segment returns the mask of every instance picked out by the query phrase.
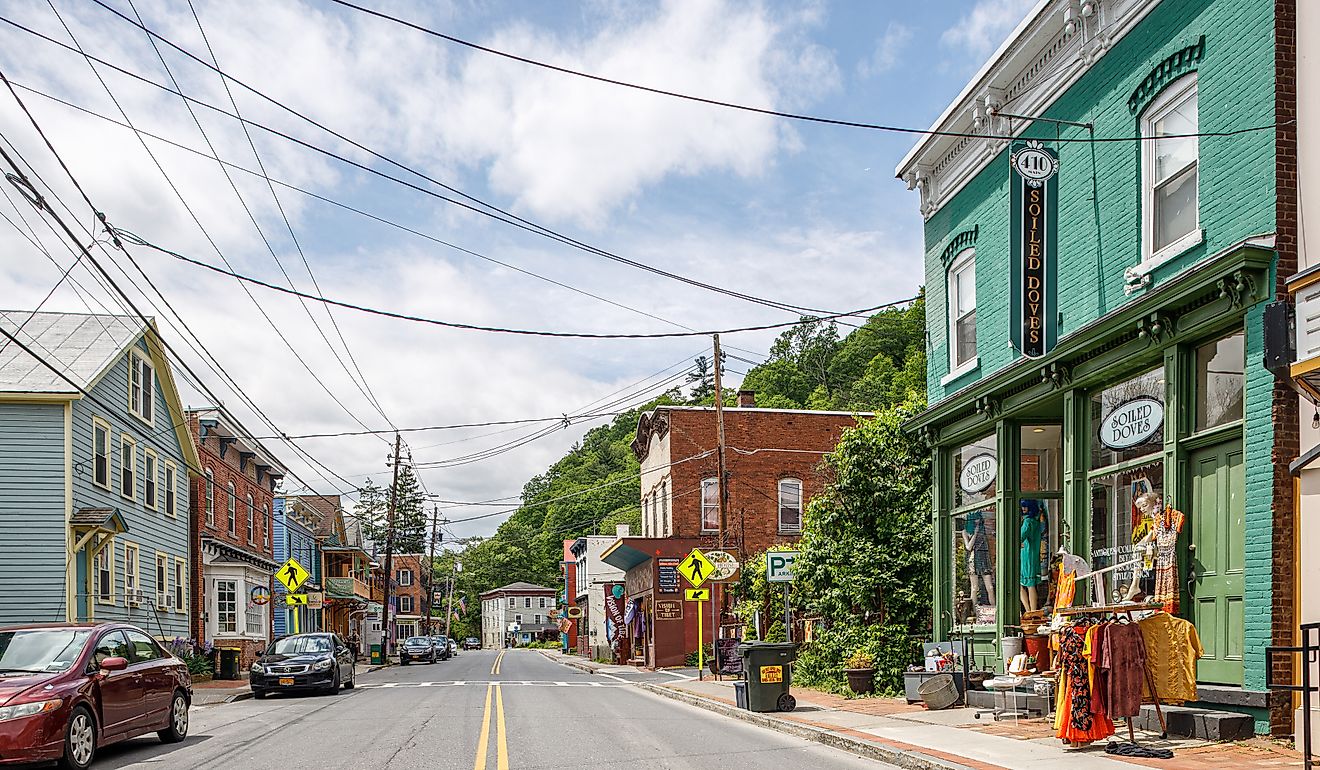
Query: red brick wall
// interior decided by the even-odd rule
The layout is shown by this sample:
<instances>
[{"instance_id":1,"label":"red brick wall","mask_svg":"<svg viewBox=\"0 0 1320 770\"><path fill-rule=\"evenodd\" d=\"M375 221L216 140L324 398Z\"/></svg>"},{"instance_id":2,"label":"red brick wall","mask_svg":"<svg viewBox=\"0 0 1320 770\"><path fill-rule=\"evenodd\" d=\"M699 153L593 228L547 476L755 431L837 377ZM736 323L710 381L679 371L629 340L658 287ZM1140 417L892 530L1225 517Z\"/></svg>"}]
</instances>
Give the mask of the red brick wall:
<instances>
[{"instance_id":1,"label":"red brick wall","mask_svg":"<svg viewBox=\"0 0 1320 770\"><path fill-rule=\"evenodd\" d=\"M392 565L394 584L391 590L391 596L399 598L407 596L412 598L412 610L405 612L399 608L400 603L396 598L395 607L396 614L413 615L421 616L425 619L427 607L424 603L426 596L426 586L423 578L426 556L417 554L393 554ZM412 574L412 584L408 586L400 585L399 578L402 570L410 570ZM419 634L425 629L423 623L419 622ZM443 618L440 618L440 627L443 631Z\"/></svg>"},{"instance_id":2,"label":"red brick wall","mask_svg":"<svg viewBox=\"0 0 1320 770\"><path fill-rule=\"evenodd\" d=\"M809 500L821 489L822 481L818 468L824 453L833 450L844 429L856 425L852 416L820 413L760 411L732 408L724 410L728 495L727 544L741 543L742 556L748 557L778 543L797 541L797 533L780 533L778 521L778 482L787 477L802 481L804 511ZM673 537L700 537L710 546L716 544L714 534L701 531L701 480L717 476L717 457L712 456L677 464L668 469L671 479ZM670 426L666 439L670 444L671 463L716 448L715 411L669 410Z\"/></svg>"}]
</instances>

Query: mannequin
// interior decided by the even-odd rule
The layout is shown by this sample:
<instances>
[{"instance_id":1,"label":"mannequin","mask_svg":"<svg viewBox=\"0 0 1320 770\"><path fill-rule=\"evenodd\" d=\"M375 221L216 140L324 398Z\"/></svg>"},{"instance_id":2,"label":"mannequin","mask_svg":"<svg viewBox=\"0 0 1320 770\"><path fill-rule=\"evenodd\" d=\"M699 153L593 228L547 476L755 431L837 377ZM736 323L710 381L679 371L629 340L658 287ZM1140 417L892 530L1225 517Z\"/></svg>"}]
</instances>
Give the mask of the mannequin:
<instances>
[{"instance_id":1,"label":"mannequin","mask_svg":"<svg viewBox=\"0 0 1320 770\"><path fill-rule=\"evenodd\" d=\"M963 541L967 556L967 569L973 606L978 605L980 583L984 584L987 597L987 606L993 607L995 603L995 594L993 580L993 567L990 556L990 548L981 511L973 511L967 515L962 534Z\"/></svg>"},{"instance_id":2,"label":"mannequin","mask_svg":"<svg viewBox=\"0 0 1320 770\"><path fill-rule=\"evenodd\" d=\"M1142 554L1145 558L1141 564L1134 564L1130 583L1122 597L1122 601L1131 601L1141 592L1140 581L1145 570L1149 568L1154 555L1154 544L1156 537L1155 516L1159 514L1161 499L1159 494L1152 492L1139 495L1134 504L1140 515L1141 520L1133 533L1141 538L1134 543L1134 552Z\"/></svg>"},{"instance_id":3,"label":"mannequin","mask_svg":"<svg viewBox=\"0 0 1320 770\"><path fill-rule=\"evenodd\" d=\"M1045 527L1041 514L1040 501L1033 499L1024 499L1019 502L1022 518L1020 531L1020 597L1025 613L1039 610L1038 586L1040 582L1040 560L1041 542Z\"/></svg>"}]
</instances>

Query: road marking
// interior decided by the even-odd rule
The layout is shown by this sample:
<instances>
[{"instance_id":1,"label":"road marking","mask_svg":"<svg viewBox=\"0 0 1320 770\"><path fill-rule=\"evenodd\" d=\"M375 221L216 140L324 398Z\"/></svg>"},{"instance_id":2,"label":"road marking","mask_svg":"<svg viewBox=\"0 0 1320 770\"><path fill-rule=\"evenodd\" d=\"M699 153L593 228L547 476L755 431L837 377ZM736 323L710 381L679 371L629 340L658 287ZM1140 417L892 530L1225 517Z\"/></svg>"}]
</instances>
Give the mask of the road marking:
<instances>
[{"instance_id":1,"label":"road marking","mask_svg":"<svg viewBox=\"0 0 1320 770\"><path fill-rule=\"evenodd\" d=\"M504 657L505 651L501 650L497 655L493 663L491 671L491 675L498 675L502 658Z\"/></svg>"},{"instance_id":2,"label":"road marking","mask_svg":"<svg viewBox=\"0 0 1320 770\"><path fill-rule=\"evenodd\" d=\"M466 686L479 686L492 684L485 681L428 681L422 682L361 683L356 688L363 689L393 689L423 687L428 688L436 688ZM603 687L612 688L632 686L632 682L620 679L617 683L613 682L604 683L590 680L576 681L525 681L499 682L505 686L563 687Z\"/></svg>"},{"instance_id":3,"label":"road marking","mask_svg":"<svg viewBox=\"0 0 1320 770\"><path fill-rule=\"evenodd\" d=\"M600 673L597 675L619 682L627 683L627 680L617 676L610 674L604 673Z\"/></svg>"},{"instance_id":4,"label":"road marking","mask_svg":"<svg viewBox=\"0 0 1320 770\"><path fill-rule=\"evenodd\" d=\"M497 770L509 770L504 709L502 699L502 687L496 684L495 688L498 735L497 752Z\"/></svg>"},{"instance_id":5,"label":"road marking","mask_svg":"<svg viewBox=\"0 0 1320 770\"><path fill-rule=\"evenodd\" d=\"M488 684L486 692L482 721L482 726L479 737L474 770L485 770L489 743L492 692L495 684Z\"/></svg>"},{"instance_id":6,"label":"road marking","mask_svg":"<svg viewBox=\"0 0 1320 770\"><path fill-rule=\"evenodd\" d=\"M692 680L693 677L685 675L675 672L664 670L657 672L660 673L675 677L681 680Z\"/></svg>"}]
</instances>

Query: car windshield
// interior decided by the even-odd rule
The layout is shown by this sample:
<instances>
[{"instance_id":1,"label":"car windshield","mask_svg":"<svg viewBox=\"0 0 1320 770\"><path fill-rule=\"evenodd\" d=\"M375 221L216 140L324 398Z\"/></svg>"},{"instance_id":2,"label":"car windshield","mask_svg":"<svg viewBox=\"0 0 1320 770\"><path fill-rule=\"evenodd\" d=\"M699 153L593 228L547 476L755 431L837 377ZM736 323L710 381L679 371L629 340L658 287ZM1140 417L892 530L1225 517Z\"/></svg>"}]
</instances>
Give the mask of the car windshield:
<instances>
[{"instance_id":1,"label":"car windshield","mask_svg":"<svg viewBox=\"0 0 1320 770\"><path fill-rule=\"evenodd\" d=\"M424 637L411 637L406 640L405 644L410 645L424 645L429 643L428 639Z\"/></svg>"},{"instance_id":2,"label":"car windshield","mask_svg":"<svg viewBox=\"0 0 1320 770\"><path fill-rule=\"evenodd\" d=\"M41 629L0 632L0 675L19 673L50 673L66 671L73 666L91 634L90 629Z\"/></svg>"},{"instance_id":3,"label":"car windshield","mask_svg":"<svg viewBox=\"0 0 1320 770\"><path fill-rule=\"evenodd\" d=\"M438 644L443 644L447 643L446 637L442 636L437 636L432 639Z\"/></svg>"},{"instance_id":4,"label":"car windshield","mask_svg":"<svg viewBox=\"0 0 1320 770\"><path fill-rule=\"evenodd\" d=\"M278 640L271 647L270 654L293 655L315 653L328 653L331 649L329 638L316 636L294 636Z\"/></svg>"}]
</instances>

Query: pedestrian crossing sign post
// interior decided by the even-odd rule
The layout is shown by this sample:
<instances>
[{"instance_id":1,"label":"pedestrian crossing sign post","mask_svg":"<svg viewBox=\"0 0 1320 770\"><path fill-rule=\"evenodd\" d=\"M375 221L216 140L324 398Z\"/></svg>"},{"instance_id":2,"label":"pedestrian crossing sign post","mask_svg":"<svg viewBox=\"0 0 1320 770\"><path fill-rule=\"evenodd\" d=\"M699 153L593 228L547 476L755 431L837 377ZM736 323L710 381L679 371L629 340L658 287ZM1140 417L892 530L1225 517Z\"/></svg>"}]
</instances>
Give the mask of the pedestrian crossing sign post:
<instances>
[{"instance_id":1,"label":"pedestrian crossing sign post","mask_svg":"<svg viewBox=\"0 0 1320 770\"><path fill-rule=\"evenodd\" d=\"M297 591L310 577L309 571L305 568L294 558L290 558L275 572L275 577L286 589L291 594Z\"/></svg>"},{"instance_id":2,"label":"pedestrian crossing sign post","mask_svg":"<svg viewBox=\"0 0 1320 770\"><path fill-rule=\"evenodd\" d=\"M308 605L308 596L305 594L286 594L286 606L297 606L299 607Z\"/></svg>"},{"instance_id":3,"label":"pedestrian crossing sign post","mask_svg":"<svg viewBox=\"0 0 1320 770\"><path fill-rule=\"evenodd\" d=\"M709 579L715 571L715 567L700 550L695 548L678 564L678 570L693 588L698 588Z\"/></svg>"},{"instance_id":4,"label":"pedestrian crossing sign post","mask_svg":"<svg viewBox=\"0 0 1320 770\"><path fill-rule=\"evenodd\" d=\"M702 588L700 589L686 589L686 601L694 601L701 602L710 600L710 588Z\"/></svg>"}]
</instances>

